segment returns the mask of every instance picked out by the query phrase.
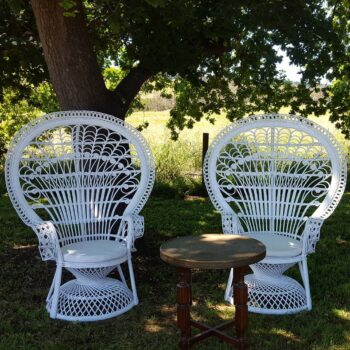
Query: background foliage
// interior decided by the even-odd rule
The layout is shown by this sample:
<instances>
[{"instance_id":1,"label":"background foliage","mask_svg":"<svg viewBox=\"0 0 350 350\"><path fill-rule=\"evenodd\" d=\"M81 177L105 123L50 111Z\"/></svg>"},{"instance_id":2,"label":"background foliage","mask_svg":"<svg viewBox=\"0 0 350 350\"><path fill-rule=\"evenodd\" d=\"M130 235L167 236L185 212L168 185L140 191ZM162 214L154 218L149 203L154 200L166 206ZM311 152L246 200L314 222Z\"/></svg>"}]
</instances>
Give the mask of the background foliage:
<instances>
[{"instance_id":1,"label":"background foliage","mask_svg":"<svg viewBox=\"0 0 350 350\"><path fill-rule=\"evenodd\" d=\"M322 115L329 113L333 122L349 137L350 119L349 111L350 77L349 29L350 5L349 0L314 0L289 2L277 0L260 1L228 0L221 1L155 0L99 1L83 0L89 33L99 64L110 90L114 89L137 67L147 72L151 78L143 87L144 92L160 91L161 95L175 100L168 125L172 131L172 137L176 138L179 131L205 118L212 121L221 110L231 120L259 111L273 112L287 106L290 111L306 115ZM28 2L20 0L1 1L0 44L0 87L15 87L19 98L30 93L28 87L49 79L42 55L33 17ZM277 71L277 64L281 59L278 48L285 52L293 64L299 65L302 75L301 84L295 84L286 80L283 72ZM65 0L60 2L66 16L73 21L79 0ZM131 109L140 108L140 99L136 99ZM322 85L322 79L326 79L328 85ZM318 99L312 98L316 94L320 95Z\"/></svg>"},{"instance_id":2,"label":"background foliage","mask_svg":"<svg viewBox=\"0 0 350 350\"><path fill-rule=\"evenodd\" d=\"M33 119L43 114L42 110L48 113L59 109L56 99L51 86L49 83L42 83L35 87L32 86L28 98L22 97L21 92L15 89L8 88L4 88L2 92L2 99L0 103L0 159L3 158L4 154L7 150L8 146L14 135L21 127Z\"/></svg>"}]
</instances>

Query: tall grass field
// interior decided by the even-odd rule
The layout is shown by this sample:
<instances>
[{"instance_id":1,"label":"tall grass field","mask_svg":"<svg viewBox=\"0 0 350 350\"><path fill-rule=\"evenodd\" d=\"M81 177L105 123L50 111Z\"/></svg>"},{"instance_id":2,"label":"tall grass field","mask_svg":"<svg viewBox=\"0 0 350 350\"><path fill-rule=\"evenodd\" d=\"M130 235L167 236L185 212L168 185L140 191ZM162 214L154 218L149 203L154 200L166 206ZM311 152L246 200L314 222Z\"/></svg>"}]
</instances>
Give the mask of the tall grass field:
<instances>
[{"instance_id":1,"label":"tall grass field","mask_svg":"<svg viewBox=\"0 0 350 350\"><path fill-rule=\"evenodd\" d=\"M136 127L146 122L150 123L147 128L142 130L142 133L150 145L156 160L157 181L155 190L164 194L165 191L169 191L173 194L191 194L201 191L200 182L200 178L202 166L202 137L203 133L209 133L209 143L226 126L231 123L223 113L215 116L216 123L212 124L204 118L200 122L196 123L192 129L185 129L180 132L178 140L173 142L170 138L170 132L166 125L170 117L168 109L167 111L140 111L134 113L126 119L127 122ZM344 150L349 156L350 152L350 141L344 139L344 135L329 120L327 116L316 117L310 116L309 118L331 132L343 146ZM282 110L281 113L287 113L287 110Z\"/></svg>"}]
</instances>

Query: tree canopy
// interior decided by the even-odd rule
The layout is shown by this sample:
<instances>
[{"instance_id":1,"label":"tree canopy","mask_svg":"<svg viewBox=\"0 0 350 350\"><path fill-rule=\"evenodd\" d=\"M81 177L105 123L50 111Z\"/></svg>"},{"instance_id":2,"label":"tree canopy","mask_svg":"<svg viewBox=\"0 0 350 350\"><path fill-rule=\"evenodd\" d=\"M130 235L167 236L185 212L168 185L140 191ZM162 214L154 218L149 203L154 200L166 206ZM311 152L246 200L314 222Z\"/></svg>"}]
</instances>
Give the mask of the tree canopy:
<instances>
[{"instance_id":1,"label":"tree canopy","mask_svg":"<svg viewBox=\"0 0 350 350\"><path fill-rule=\"evenodd\" d=\"M31 0L31 7L26 1L9 0L1 2L0 45L1 88L10 86L26 92L25 87L51 78L61 108L93 108L124 118L131 105L141 88L145 91L159 90L166 96L173 93L177 104L171 111L170 127L175 137L178 130L191 126L204 116L211 119L213 114L223 110L231 120L259 111L274 112L285 106L291 106L291 112L307 115L313 113L319 115L329 112L332 120L349 136L350 126L350 38L350 5L347 0L307 1L295 1L191 0ZM281 60L279 49L284 51L292 63L300 66L302 77L299 84L288 81L282 72L277 71L277 65ZM113 84L102 88L104 69L117 66L118 72ZM86 99L72 99L79 92ZM330 83L322 85L322 79L326 79Z\"/></svg>"}]
</instances>

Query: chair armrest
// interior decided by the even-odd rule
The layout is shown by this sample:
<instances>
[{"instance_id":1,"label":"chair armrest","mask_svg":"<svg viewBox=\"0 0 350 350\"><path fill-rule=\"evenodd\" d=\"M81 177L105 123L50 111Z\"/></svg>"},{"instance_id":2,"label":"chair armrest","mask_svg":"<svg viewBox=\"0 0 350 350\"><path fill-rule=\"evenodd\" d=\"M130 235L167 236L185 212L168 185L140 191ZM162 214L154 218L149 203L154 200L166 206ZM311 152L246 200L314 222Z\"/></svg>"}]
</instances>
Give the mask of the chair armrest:
<instances>
[{"instance_id":1,"label":"chair armrest","mask_svg":"<svg viewBox=\"0 0 350 350\"><path fill-rule=\"evenodd\" d=\"M119 237L121 237L125 240L127 244L127 248L134 251L135 250L134 245L135 240L138 238L142 237L144 233L144 219L142 216L135 214L131 215L124 215L122 218L121 231L119 235Z\"/></svg>"},{"instance_id":2,"label":"chair armrest","mask_svg":"<svg viewBox=\"0 0 350 350\"><path fill-rule=\"evenodd\" d=\"M44 221L39 223L32 225L32 228L36 234L38 238L39 242L38 246L42 260L46 261L47 260L56 260L62 258L56 230L52 222L50 221Z\"/></svg>"},{"instance_id":3,"label":"chair armrest","mask_svg":"<svg viewBox=\"0 0 350 350\"><path fill-rule=\"evenodd\" d=\"M315 252L316 243L319 241L320 237L320 230L324 221L323 219L314 217L309 217L306 222L304 230L302 234L303 252L306 254Z\"/></svg>"},{"instance_id":4,"label":"chair armrest","mask_svg":"<svg viewBox=\"0 0 350 350\"><path fill-rule=\"evenodd\" d=\"M241 235L245 232L244 231L241 225L238 217L236 214L232 213L226 214L228 213L222 213L222 225L223 233L226 234L236 234Z\"/></svg>"},{"instance_id":5,"label":"chair armrest","mask_svg":"<svg viewBox=\"0 0 350 350\"><path fill-rule=\"evenodd\" d=\"M142 237L144 234L144 217L136 214L133 214L131 217L133 222L134 236L135 240Z\"/></svg>"}]
</instances>

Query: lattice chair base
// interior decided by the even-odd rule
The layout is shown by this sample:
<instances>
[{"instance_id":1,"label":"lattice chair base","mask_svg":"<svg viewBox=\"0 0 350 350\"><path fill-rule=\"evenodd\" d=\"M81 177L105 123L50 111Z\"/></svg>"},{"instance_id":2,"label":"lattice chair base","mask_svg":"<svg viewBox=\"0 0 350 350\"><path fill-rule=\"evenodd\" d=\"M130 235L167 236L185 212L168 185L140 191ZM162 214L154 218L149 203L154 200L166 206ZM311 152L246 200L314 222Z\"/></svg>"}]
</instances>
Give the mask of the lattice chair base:
<instances>
[{"instance_id":1,"label":"lattice chair base","mask_svg":"<svg viewBox=\"0 0 350 350\"><path fill-rule=\"evenodd\" d=\"M248 287L248 310L251 312L263 314L288 314L297 313L308 309L306 292L303 286L295 280L287 276L281 275L277 278L266 278L260 279L255 274L250 274L245 277L245 282ZM231 303L233 303L234 297L231 289L229 294L225 299Z\"/></svg>"},{"instance_id":2,"label":"lattice chair base","mask_svg":"<svg viewBox=\"0 0 350 350\"><path fill-rule=\"evenodd\" d=\"M300 312L306 310L311 310L311 301L309 281L306 261L299 261L299 268L303 282L303 286L295 280L283 274L296 263L293 261L282 263L274 263L260 262L249 267L253 270L253 274L245 275L245 281L248 286L248 307L250 312L266 314L288 314ZM232 289L233 273L231 270L225 295L226 300L233 303L233 294Z\"/></svg>"},{"instance_id":3,"label":"lattice chair base","mask_svg":"<svg viewBox=\"0 0 350 350\"><path fill-rule=\"evenodd\" d=\"M90 284L82 283L75 279L68 282L60 287L59 292L57 314L56 318L71 321L94 321L106 319L117 316L127 311L137 304L134 299L133 294L129 288L125 284L118 280L110 278L105 278L104 281L98 281L98 283ZM52 301L52 295L47 302L47 309L50 313Z\"/></svg>"},{"instance_id":4,"label":"lattice chair base","mask_svg":"<svg viewBox=\"0 0 350 350\"><path fill-rule=\"evenodd\" d=\"M296 313L307 309L307 301L305 289L302 285L292 278L285 276L281 276L277 279L262 280L257 278L253 273L249 275L245 276L245 281L248 286L249 293L248 298L248 308L250 312L270 314L281 314Z\"/></svg>"}]
</instances>

